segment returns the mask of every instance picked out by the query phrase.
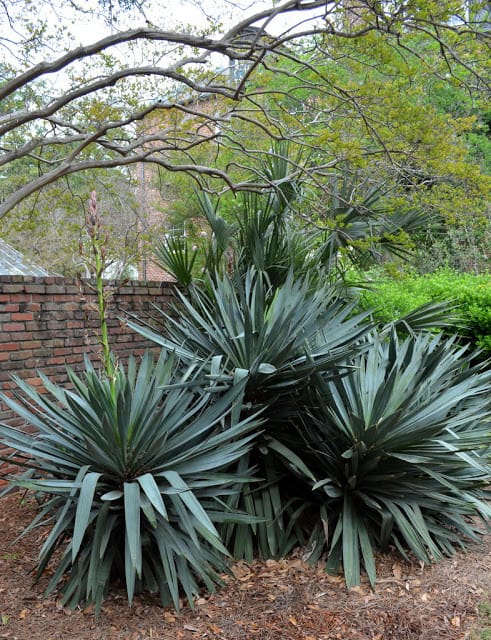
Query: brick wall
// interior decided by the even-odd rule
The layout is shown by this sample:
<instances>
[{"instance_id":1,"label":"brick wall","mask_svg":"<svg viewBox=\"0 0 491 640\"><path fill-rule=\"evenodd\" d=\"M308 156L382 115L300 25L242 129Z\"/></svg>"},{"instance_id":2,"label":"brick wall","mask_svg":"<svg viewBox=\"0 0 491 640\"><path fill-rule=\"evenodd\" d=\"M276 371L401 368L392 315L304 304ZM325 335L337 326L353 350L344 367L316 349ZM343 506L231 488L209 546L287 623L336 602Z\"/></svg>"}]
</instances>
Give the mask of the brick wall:
<instances>
[{"instance_id":1,"label":"brick wall","mask_svg":"<svg viewBox=\"0 0 491 640\"><path fill-rule=\"evenodd\" d=\"M8 392L14 386L10 376L14 374L37 386L42 385L36 370L40 369L52 380L64 385L67 381L66 368L67 364L77 372L84 368L84 354L88 355L95 364L99 363L97 333L99 322L95 306L96 298L88 282L83 282L81 286L75 281L50 277L0 276L0 390ZM147 341L126 326L121 318L133 314L149 322L161 330L162 319L152 305L167 309L174 294L174 284L167 282L129 282L115 289L110 301L108 317L109 337L113 351L122 362L131 354L140 355L147 349L160 350L154 344ZM21 421L0 404L0 420L9 424L23 427ZM117 283L107 283L115 287Z\"/></svg>"}]
</instances>

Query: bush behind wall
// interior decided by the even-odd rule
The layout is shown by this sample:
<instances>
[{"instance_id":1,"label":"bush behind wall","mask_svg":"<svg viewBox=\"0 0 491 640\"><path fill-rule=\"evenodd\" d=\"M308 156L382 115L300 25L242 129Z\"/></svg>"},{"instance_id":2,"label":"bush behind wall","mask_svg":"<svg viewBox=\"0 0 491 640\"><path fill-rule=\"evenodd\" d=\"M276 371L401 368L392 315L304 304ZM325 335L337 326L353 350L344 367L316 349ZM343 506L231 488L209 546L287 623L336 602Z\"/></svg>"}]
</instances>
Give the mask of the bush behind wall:
<instances>
[{"instance_id":1,"label":"bush behind wall","mask_svg":"<svg viewBox=\"0 0 491 640\"><path fill-rule=\"evenodd\" d=\"M434 301L453 301L461 315L464 328L460 331L474 346L487 351L491 351L491 275L487 274L478 275L447 270L441 270L432 274L418 275L409 275L396 279L387 276L377 275L370 281L370 288L361 295L360 304L363 309L373 308L376 320L382 323L391 322L412 311L421 305Z\"/></svg>"}]
</instances>

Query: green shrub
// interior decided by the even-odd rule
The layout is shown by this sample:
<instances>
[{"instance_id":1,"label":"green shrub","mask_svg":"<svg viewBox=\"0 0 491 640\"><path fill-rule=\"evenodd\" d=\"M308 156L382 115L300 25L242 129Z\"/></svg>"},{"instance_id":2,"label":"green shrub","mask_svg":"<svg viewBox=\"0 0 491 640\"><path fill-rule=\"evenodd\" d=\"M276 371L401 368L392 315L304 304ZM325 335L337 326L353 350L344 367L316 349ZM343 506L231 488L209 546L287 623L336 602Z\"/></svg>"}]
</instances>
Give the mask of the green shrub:
<instances>
[{"instance_id":1,"label":"green shrub","mask_svg":"<svg viewBox=\"0 0 491 640\"><path fill-rule=\"evenodd\" d=\"M448 271L440 271L433 274L421 276L410 275L406 277L386 279L376 277L370 284L370 290L364 291L360 299L361 308L366 309L373 308L376 320L385 323L393 321L426 303L442 301L454 302L461 316L464 327L462 333L475 347L491 351L491 278L487 275L478 275Z\"/></svg>"},{"instance_id":2,"label":"green shrub","mask_svg":"<svg viewBox=\"0 0 491 640\"><path fill-rule=\"evenodd\" d=\"M125 581L130 604L136 588L159 592L163 603L178 607L180 591L184 592L190 603L202 585L212 590L226 567L224 558L227 553L216 528L221 522L240 517L228 511L225 502L233 488L248 480L248 470L239 478L228 473L230 466L247 453L256 423L253 419L237 422L231 418L231 408L241 402L242 390L240 384L220 396L202 388L188 371L184 387L175 376L174 361L163 354L156 365L147 353L139 367L131 360L126 371L119 365L111 379L95 371L90 364L80 378L70 371L73 390L63 390L42 376L49 397L17 379L18 388L24 393L15 400L4 396L3 400L36 430L31 434L0 424L0 442L15 451L15 461L28 470L11 478L11 484L27 488L46 496L37 515L29 527L47 526L51 529L40 550L37 577L42 574L51 560L57 564L48 587L48 593L60 586L64 603L71 606L94 602L98 612L112 579L119 578Z\"/></svg>"},{"instance_id":3,"label":"green shrub","mask_svg":"<svg viewBox=\"0 0 491 640\"><path fill-rule=\"evenodd\" d=\"M323 526L318 528L311 541L316 550L313 557L318 558L328 539L328 570L336 569L341 562L348 586L357 585L360 579L360 565L364 565L372 585L376 578L374 550L394 545L405 557L407 548L420 560L427 563L452 553L468 539L479 539L478 528L472 517L481 516L484 520L491 516L487 488L491 479L491 469L489 465L491 408L490 391L491 373L484 371L484 365L471 365L470 357L450 339L427 335L408 338L402 342L393 334L389 341L374 339L368 350L351 361L353 368L344 376L326 381L319 377L311 410L302 416L297 428L304 443L300 456L318 480L313 486L313 501L317 502Z\"/></svg>"}]
</instances>

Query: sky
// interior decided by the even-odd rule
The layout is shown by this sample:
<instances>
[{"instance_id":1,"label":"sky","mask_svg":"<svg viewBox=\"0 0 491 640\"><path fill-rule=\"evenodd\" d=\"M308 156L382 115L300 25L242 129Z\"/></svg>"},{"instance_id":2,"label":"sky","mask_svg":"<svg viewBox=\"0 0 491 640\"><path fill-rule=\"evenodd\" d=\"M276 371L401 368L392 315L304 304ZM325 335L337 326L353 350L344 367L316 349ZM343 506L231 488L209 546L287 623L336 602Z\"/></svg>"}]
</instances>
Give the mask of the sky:
<instances>
[{"instance_id":1,"label":"sky","mask_svg":"<svg viewBox=\"0 0 491 640\"><path fill-rule=\"evenodd\" d=\"M150 23L166 30L176 30L191 31L206 28L212 26L220 25L223 32L247 16L251 15L278 3L272 1L252 0L147 0L145 7L145 15ZM78 39L87 43L86 38L93 39L97 32L104 36L108 29L101 18L97 26L90 17L82 21L78 15L76 31ZM115 11L114 16L116 20L115 25L117 29L131 28L144 23L143 16L137 12L127 12ZM272 24L268 25L268 32L278 35L298 22L298 15L290 13L279 17ZM85 0L96 5L96 0Z\"/></svg>"}]
</instances>

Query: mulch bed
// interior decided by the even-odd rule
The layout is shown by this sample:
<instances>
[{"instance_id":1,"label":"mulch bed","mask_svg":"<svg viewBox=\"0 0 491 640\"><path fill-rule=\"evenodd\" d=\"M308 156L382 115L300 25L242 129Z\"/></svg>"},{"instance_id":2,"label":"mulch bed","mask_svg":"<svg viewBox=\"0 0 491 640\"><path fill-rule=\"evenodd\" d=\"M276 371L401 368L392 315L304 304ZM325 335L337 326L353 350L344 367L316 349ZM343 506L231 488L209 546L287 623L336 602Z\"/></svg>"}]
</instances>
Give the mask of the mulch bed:
<instances>
[{"instance_id":1,"label":"mulch bed","mask_svg":"<svg viewBox=\"0 0 491 640\"><path fill-rule=\"evenodd\" d=\"M470 550L431 566L405 562L395 553L378 557L378 584L373 592L365 581L362 586L348 591L341 577L326 575L322 566L310 567L299 554L282 561L256 561L251 565L241 562L233 566L234 579L227 578L227 585L215 594L203 596L196 601L194 612L185 604L180 613L160 607L157 599L150 595L137 597L132 607L128 608L123 590L114 590L105 601L101 615L96 619L92 610L68 610L53 597L43 598L44 582L34 585L32 577L39 545L39 533L33 533L11 544L32 517L35 505L28 501L20 504L20 494L12 494L0 499L0 637L12 640L202 640L454 640L468 638L470 630L476 622L477 604L491 596L491 536L487 535L481 545L473 545Z\"/></svg>"}]
</instances>

